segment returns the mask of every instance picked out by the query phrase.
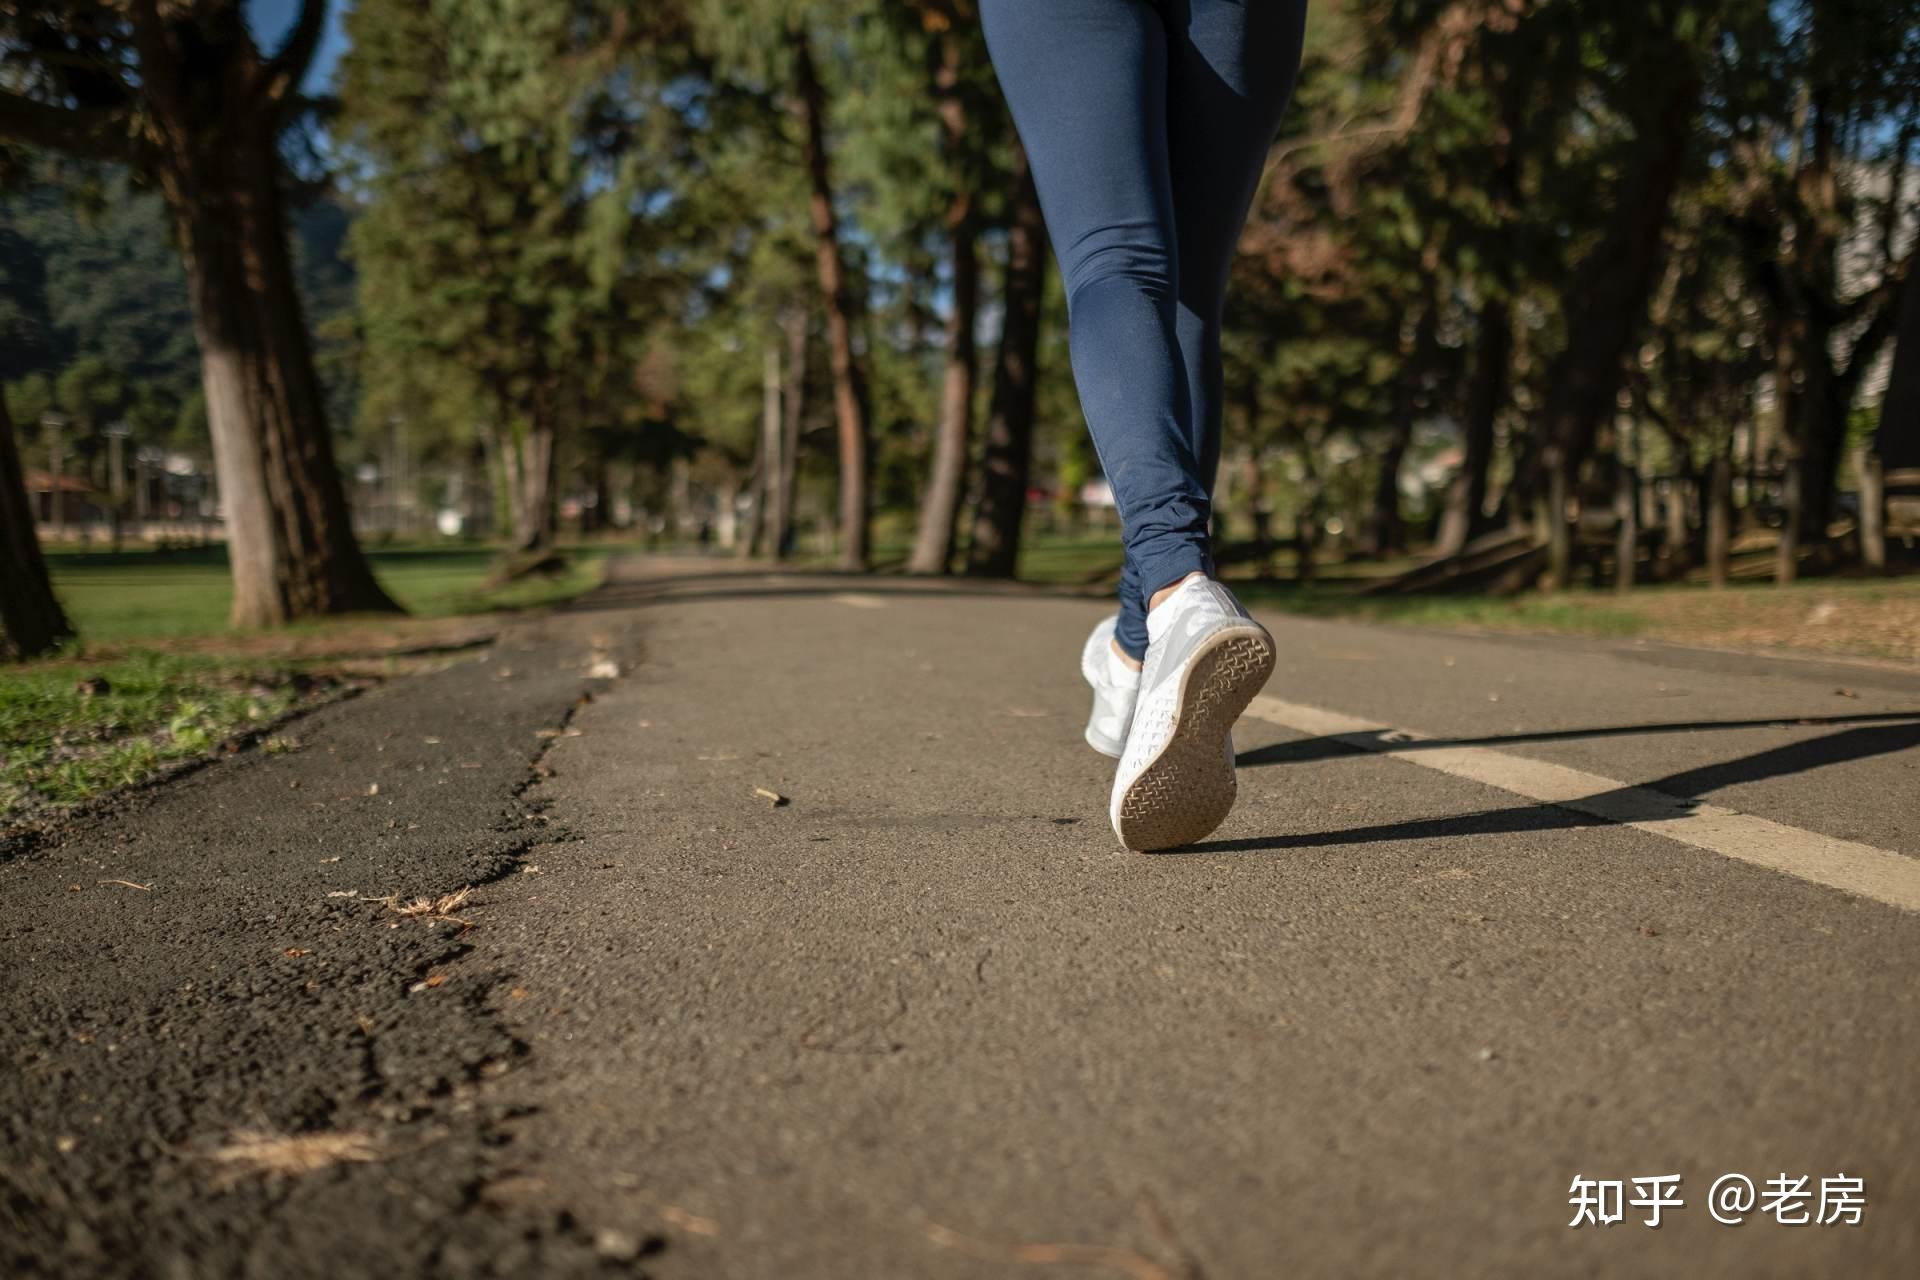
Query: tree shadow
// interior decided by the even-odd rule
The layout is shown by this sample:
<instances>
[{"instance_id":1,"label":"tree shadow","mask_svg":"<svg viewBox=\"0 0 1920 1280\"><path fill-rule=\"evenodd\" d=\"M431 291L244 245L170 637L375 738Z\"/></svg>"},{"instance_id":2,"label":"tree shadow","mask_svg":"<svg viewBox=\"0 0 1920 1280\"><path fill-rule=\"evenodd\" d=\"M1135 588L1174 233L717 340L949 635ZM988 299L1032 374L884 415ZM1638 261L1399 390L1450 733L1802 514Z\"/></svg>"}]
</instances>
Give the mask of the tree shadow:
<instances>
[{"instance_id":1,"label":"tree shadow","mask_svg":"<svg viewBox=\"0 0 1920 1280\"><path fill-rule=\"evenodd\" d=\"M1585 813L1545 801L1455 816L1281 836L1205 842L1166 852L1174 854L1253 852L1573 829L1641 821L1669 820L1695 812L1701 799L1729 786L1800 774L1821 768L1920 747L1920 713L1892 714L1814 721L1818 723L1851 723L1857 726L1808 741L1786 744L1728 761L1681 771L1652 781L1618 787L1580 800ZM1641 731L1622 729L1485 739L1393 744L1394 749L1548 740ZM1317 748L1322 744L1338 744L1341 755L1365 750L1348 739L1315 739L1291 746ZM1734 728L1807 722L1774 721L1706 723L1699 728ZM1300 762L1327 758L1327 753L1317 751L1300 757ZM1269 755L1261 763L1282 763L1281 757ZM1899 723L1858 723L1865 720Z\"/></svg>"},{"instance_id":2,"label":"tree shadow","mask_svg":"<svg viewBox=\"0 0 1920 1280\"><path fill-rule=\"evenodd\" d=\"M1779 717L1737 720L1669 722L1515 733L1474 738L1402 738L1387 728L1277 743L1237 753L1237 768L1306 763L1389 749L1396 753L1463 747L1497 747L1505 745L1711 731L1787 727L1856 726L1920 721L1920 710L1811 717Z\"/></svg>"}]
</instances>

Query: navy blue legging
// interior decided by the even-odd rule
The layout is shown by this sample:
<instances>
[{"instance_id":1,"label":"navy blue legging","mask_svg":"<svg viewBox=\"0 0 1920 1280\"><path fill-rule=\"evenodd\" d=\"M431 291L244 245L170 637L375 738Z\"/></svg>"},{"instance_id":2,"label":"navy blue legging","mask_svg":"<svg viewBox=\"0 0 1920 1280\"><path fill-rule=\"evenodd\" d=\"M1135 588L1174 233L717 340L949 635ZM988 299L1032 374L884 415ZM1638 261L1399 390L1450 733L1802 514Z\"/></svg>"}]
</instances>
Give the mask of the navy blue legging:
<instances>
[{"instance_id":1,"label":"navy blue legging","mask_svg":"<svg viewBox=\"0 0 1920 1280\"><path fill-rule=\"evenodd\" d=\"M1125 546L1118 644L1134 658L1144 656L1146 602L1153 592L1195 571L1212 571L1208 547L1210 499L1220 452L1221 386L1220 323L1228 270L1266 156L1297 75L1307 0L982 0L981 11L991 57L1029 158L1068 296L1072 364L1084 414L1121 516Z\"/></svg>"}]
</instances>

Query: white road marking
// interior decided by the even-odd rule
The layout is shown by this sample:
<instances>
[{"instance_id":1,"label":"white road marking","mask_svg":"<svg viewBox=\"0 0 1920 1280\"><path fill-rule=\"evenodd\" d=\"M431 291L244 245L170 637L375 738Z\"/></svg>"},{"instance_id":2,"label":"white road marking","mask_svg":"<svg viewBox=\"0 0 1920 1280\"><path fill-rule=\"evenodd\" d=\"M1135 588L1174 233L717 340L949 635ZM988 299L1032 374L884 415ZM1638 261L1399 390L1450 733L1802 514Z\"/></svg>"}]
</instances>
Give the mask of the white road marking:
<instances>
[{"instance_id":1,"label":"white road marking","mask_svg":"<svg viewBox=\"0 0 1920 1280\"><path fill-rule=\"evenodd\" d=\"M878 609L886 607L886 602L878 596L854 593L838 593L828 598L833 602L853 607L868 609Z\"/></svg>"},{"instance_id":2,"label":"white road marking","mask_svg":"<svg viewBox=\"0 0 1920 1280\"><path fill-rule=\"evenodd\" d=\"M1572 768L1480 747L1429 747L1400 751L1394 744L1430 741L1426 736L1319 708L1259 695L1245 714L1296 732L1327 738L1453 776L1478 782L1526 798L1631 827L1731 858L1907 910L1920 912L1920 860L1869 845L1830 837L1707 803L1682 798Z\"/></svg>"}]
</instances>

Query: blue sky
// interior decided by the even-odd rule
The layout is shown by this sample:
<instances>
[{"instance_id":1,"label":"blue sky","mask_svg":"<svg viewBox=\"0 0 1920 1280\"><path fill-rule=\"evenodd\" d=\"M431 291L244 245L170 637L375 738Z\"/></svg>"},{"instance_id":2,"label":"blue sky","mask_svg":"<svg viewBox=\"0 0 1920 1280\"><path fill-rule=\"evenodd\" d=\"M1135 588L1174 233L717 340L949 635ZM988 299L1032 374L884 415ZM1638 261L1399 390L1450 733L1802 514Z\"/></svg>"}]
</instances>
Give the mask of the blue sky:
<instances>
[{"instance_id":1,"label":"blue sky","mask_svg":"<svg viewBox=\"0 0 1920 1280\"><path fill-rule=\"evenodd\" d=\"M281 47L301 8L301 0L244 0L245 15L257 42L270 53ZM339 59L348 46L341 21L349 5L343 0L333 0L328 15L328 27L317 50L304 87L308 91L324 90L330 82Z\"/></svg>"}]
</instances>

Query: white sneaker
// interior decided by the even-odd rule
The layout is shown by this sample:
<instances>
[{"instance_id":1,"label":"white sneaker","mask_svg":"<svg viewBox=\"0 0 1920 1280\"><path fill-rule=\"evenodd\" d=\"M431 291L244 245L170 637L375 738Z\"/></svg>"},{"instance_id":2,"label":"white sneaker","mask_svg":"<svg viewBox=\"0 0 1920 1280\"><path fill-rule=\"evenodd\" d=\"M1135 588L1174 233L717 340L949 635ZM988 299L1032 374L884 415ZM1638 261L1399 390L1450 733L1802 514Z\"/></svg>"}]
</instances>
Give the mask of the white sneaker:
<instances>
[{"instance_id":1,"label":"white sneaker","mask_svg":"<svg viewBox=\"0 0 1920 1280\"><path fill-rule=\"evenodd\" d=\"M1192 843L1212 832L1231 810L1237 792L1230 733L1233 723L1265 683L1275 666L1276 650L1270 632L1252 619L1227 589L1209 579L1192 577L1147 618L1150 640L1125 751L1117 772L1110 805L1111 822L1124 847L1137 851L1168 849Z\"/></svg>"},{"instance_id":2,"label":"white sneaker","mask_svg":"<svg viewBox=\"0 0 1920 1280\"><path fill-rule=\"evenodd\" d=\"M1112 643L1118 620L1116 613L1104 619L1095 627L1084 645L1081 660L1082 675L1093 690L1093 705L1084 735L1088 744L1102 754L1116 758L1123 756L1141 674L1128 666L1113 652Z\"/></svg>"}]
</instances>

